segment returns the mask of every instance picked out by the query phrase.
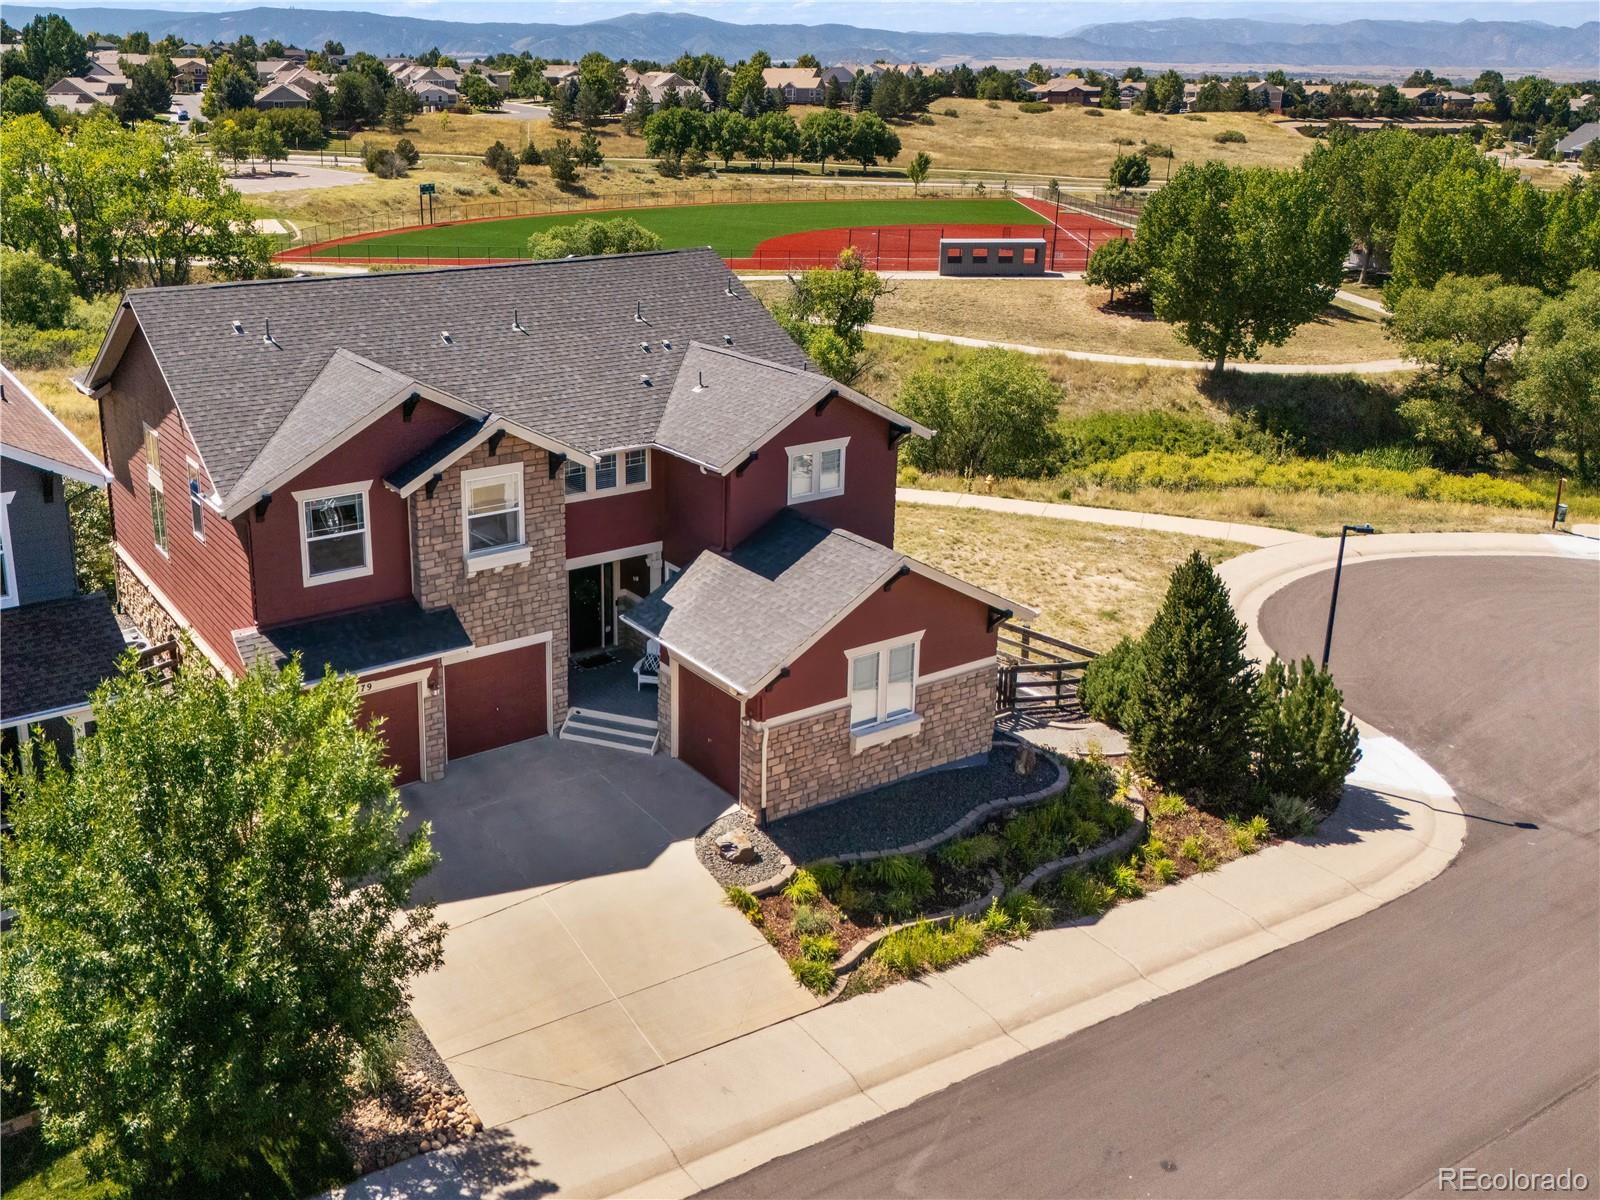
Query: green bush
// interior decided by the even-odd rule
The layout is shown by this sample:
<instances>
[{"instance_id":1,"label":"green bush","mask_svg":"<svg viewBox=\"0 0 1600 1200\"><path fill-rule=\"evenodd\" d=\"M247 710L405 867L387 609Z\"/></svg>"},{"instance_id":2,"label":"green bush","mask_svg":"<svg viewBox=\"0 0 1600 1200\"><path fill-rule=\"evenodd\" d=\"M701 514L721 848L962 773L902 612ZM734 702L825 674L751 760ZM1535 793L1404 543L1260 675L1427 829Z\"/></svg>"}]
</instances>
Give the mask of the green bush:
<instances>
[{"instance_id":1,"label":"green bush","mask_svg":"<svg viewBox=\"0 0 1600 1200\"><path fill-rule=\"evenodd\" d=\"M84 363L92 358L101 341L101 335L97 332L75 328L37 329L27 325L8 325L5 332L4 351L7 366L23 369L47 369Z\"/></svg>"},{"instance_id":2,"label":"green bush","mask_svg":"<svg viewBox=\"0 0 1600 1200\"><path fill-rule=\"evenodd\" d=\"M800 904L793 907L791 920L796 932L802 935L820 935L830 933L833 928L833 922L827 913L810 905Z\"/></svg>"},{"instance_id":3,"label":"green bush","mask_svg":"<svg viewBox=\"0 0 1600 1200\"><path fill-rule=\"evenodd\" d=\"M1068 470L1111 461L1136 451L1159 451L1186 457L1220 451L1249 452L1271 459L1282 458L1286 448L1283 439L1243 421L1220 422L1161 410L1127 412L1109 411L1061 422L1058 429L1061 437L1060 463Z\"/></svg>"},{"instance_id":4,"label":"green bush","mask_svg":"<svg viewBox=\"0 0 1600 1200\"><path fill-rule=\"evenodd\" d=\"M612 254L659 249L662 244L660 235L646 228L632 218L620 217L601 219L587 219L555 226L531 236L528 241L529 258L545 259Z\"/></svg>"},{"instance_id":5,"label":"green bush","mask_svg":"<svg viewBox=\"0 0 1600 1200\"><path fill-rule=\"evenodd\" d=\"M956 870L978 869L988 865L1001 855L1003 846L999 838L992 834L984 833L954 840L939 850L938 854L942 862Z\"/></svg>"},{"instance_id":6,"label":"green bush","mask_svg":"<svg viewBox=\"0 0 1600 1200\"><path fill-rule=\"evenodd\" d=\"M75 290L72 277L64 270L29 252L0 247L0 317L8 326L25 325L40 330L59 330L69 322ZM17 365L8 345L7 358Z\"/></svg>"},{"instance_id":7,"label":"green bush","mask_svg":"<svg viewBox=\"0 0 1600 1200\"><path fill-rule=\"evenodd\" d=\"M1118 729L1125 729L1125 711L1139 680L1139 641L1125 637L1112 650L1091 660L1084 670L1079 689L1079 699L1085 711L1095 719Z\"/></svg>"},{"instance_id":8,"label":"green bush","mask_svg":"<svg viewBox=\"0 0 1600 1200\"><path fill-rule=\"evenodd\" d=\"M1141 287L1144 276L1144 268L1130 238L1118 237L1104 243L1093 251L1086 265L1084 280L1090 286L1107 288L1110 302L1115 303L1117 291L1131 292Z\"/></svg>"},{"instance_id":9,"label":"green bush","mask_svg":"<svg viewBox=\"0 0 1600 1200\"><path fill-rule=\"evenodd\" d=\"M860 876L872 885L889 891L926 896L933 891L933 879L931 870L923 859L908 855L891 855L866 862L857 869Z\"/></svg>"},{"instance_id":10,"label":"green bush","mask_svg":"<svg viewBox=\"0 0 1600 1200\"><path fill-rule=\"evenodd\" d=\"M1048 902L1034 892L1020 892L1014 891L1007 894L1002 901L1002 907L1013 923L1014 927L1034 930L1048 928L1054 922L1054 913Z\"/></svg>"},{"instance_id":11,"label":"green bush","mask_svg":"<svg viewBox=\"0 0 1600 1200\"><path fill-rule=\"evenodd\" d=\"M1334 806L1345 778L1360 760L1359 736L1354 722L1342 709L1342 693L1328 672L1317 667L1309 657L1298 663L1285 664L1275 657L1269 662L1258 685L1253 731L1256 749L1255 775L1258 792L1263 798L1277 793L1297 796L1325 809Z\"/></svg>"},{"instance_id":12,"label":"green bush","mask_svg":"<svg viewBox=\"0 0 1600 1200\"><path fill-rule=\"evenodd\" d=\"M1189 861L1200 871L1208 871L1216 867L1216 860L1204 839L1199 834L1192 834L1184 838L1179 847L1179 855Z\"/></svg>"},{"instance_id":13,"label":"green bush","mask_svg":"<svg viewBox=\"0 0 1600 1200\"><path fill-rule=\"evenodd\" d=\"M1170 858L1164 856L1150 860L1149 865L1152 872L1158 881L1164 885L1175 880L1179 874L1179 869L1174 861Z\"/></svg>"},{"instance_id":14,"label":"green bush","mask_svg":"<svg viewBox=\"0 0 1600 1200\"><path fill-rule=\"evenodd\" d=\"M836 940L831 934L820 934L816 935L803 935L800 940L801 957L814 962L832 963L839 957L840 949Z\"/></svg>"},{"instance_id":15,"label":"green bush","mask_svg":"<svg viewBox=\"0 0 1600 1200\"><path fill-rule=\"evenodd\" d=\"M1234 612L1225 585L1198 550L1174 570L1163 604L1141 640L1139 681L1124 711L1132 761L1164 789L1200 794L1212 805L1226 807L1246 784L1251 758L1250 735L1257 677L1253 663L1244 655L1245 631Z\"/></svg>"},{"instance_id":16,"label":"green bush","mask_svg":"<svg viewBox=\"0 0 1600 1200\"><path fill-rule=\"evenodd\" d=\"M1058 910L1071 917L1090 917L1100 915L1115 904L1117 897L1112 887L1089 872L1078 870L1062 872L1050 886L1051 893L1056 897Z\"/></svg>"},{"instance_id":17,"label":"green bush","mask_svg":"<svg viewBox=\"0 0 1600 1200\"><path fill-rule=\"evenodd\" d=\"M1213 141L1220 144L1245 144L1248 139L1243 132L1231 129L1219 132L1213 135Z\"/></svg>"},{"instance_id":18,"label":"green bush","mask_svg":"<svg viewBox=\"0 0 1600 1200\"><path fill-rule=\"evenodd\" d=\"M873 955L888 968L905 977L914 977L931 970L939 970L973 956L983 949L985 937L982 927L970 918L962 918L938 925L923 920L892 932L878 943Z\"/></svg>"},{"instance_id":19,"label":"green bush","mask_svg":"<svg viewBox=\"0 0 1600 1200\"><path fill-rule=\"evenodd\" d=\"M845 869L837 863L828 862L810 864L806 869L826 896L832 897L845 876Z\"/></svg>"},{"instance_id":20,"label":"green bush","mask_svg":"<svg viewBox=\"0 0 1600 1200\"><path fill-rule=\"evenodd\" d=\"M909 439L903 452L907 463L923 471L945 471L957 474L1038 477L1053 471L1060 446L1055 422L1061 394L1044 367L1026 354L988 347L947 364L917 369L903 383L896 406L905 414L937 431L933 439Z\"/></svg>"},{"instance_id":21,"label":"green bush","mask_svg":"<svg viewBox=\"0 0 1600 1200\"><path fill-rule=\"evenodd\" d=\"M783 889L783 895L795 905L813 905L822 898L822 891L815 877L806 868L799 868Z\"/></svg>"},{"instance_id":22,"label":"green bush","mask_svg":"<svg viewBox=\"0 0 1600 1200\"><path fill-rule=\"evenodd\" d=\"M1109 462L1094 463L1081 470L1085 478L1105 486L1129 490L1146 487L1186 490L1251 487L1287 492L1343 493L1348 492L1519 508L1546 508L1549 497L1521 483L1483 474L1451 475L1430 467L1406 470L1368 465L1358 457L1323 459L1296 458L1274 461L1252 452L1214 451L1195 456L1152 451L1132 451Z\"/></svg>"},{"instance_id":23,"label":"green bush","mask_svg":"<svg viewBox=\"0 0 1600 1200\"><path fill-rule=\"evenodd\" d=\"M1155 817L1170 818L1180 817L1189 811L1189 806L1181 795L1163 792L1158 794L1151 799L1149 806L1150 814Z\"/></svg>"},{"instance_id":24,"label":"green bush","mask_svg":"<svg viewBox=\"0 0 1600 1200\"><path fill-rule=\"evenodd\" d=\"M729 903L754 922L758 922L761 914L759 900L745 888L734 885L725 888L725 894Z\"/></svg>"},{"instance_id":25,"label":"green bush","mask_svg":"<svg viewBox=\"0 0 1600 1200\"><path fill-rule=\"evenodd\" d=\"M1303 799L1297 796L1278 794L1268 798L1265 815L1273 830L1281 836L1288 838L1308 836L1316 831L1321 819L1319 814Z\"/></svg>"},{"instance_id":26,"label":"green bush","mask_svg":"<svg viewBox=\"0 0 1600 1200\"><path fill-rule=\"evenodd\" d=\"M822 995L830 992L837 980L831 963L818 961L802 957L788 959L789 968L799 983L815 994Z\"/></svg>"},{"instance_id":27,"label":"green bush","mask_svg":"<svg viewBox=\"0 0 1600 1200\"><path fill-rule=\"evenodd\" d=\"M1025 101L1018 104L1018 111L1031 114L1042 113L1051 111L1052 106L1045 102L1041 101Z\"/></svg>"},{"instance_id":28,"label":"green bush","mask_svg":"<svg viewBox=\"0 0 1600 1200\"><path fill-rule=\"evenodd\" d=\"M1260 844L1270 836L1270 825L1264 816L1256 814L1247 821L1229 820L1228 825L1229 836L1236 850L1243 855L1253 854L1260 848Z\"/></svg>"}]
</instances>

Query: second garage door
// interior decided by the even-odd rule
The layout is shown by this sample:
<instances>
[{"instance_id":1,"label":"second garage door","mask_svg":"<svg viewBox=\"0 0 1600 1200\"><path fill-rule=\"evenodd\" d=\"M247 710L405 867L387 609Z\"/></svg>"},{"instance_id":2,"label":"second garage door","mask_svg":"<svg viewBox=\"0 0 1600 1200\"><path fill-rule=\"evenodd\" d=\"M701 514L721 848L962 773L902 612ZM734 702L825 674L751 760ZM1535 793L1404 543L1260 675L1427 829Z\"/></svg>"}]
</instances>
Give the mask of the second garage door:
<instances>
[{"instance_id":1,"label":"second garage door","mask_svg":"<svg viewBox=\"0 0 1600 1200\"><path fill-rule=\"evenodd\" d=\"M385 742L387 763L396 768L396 785L402 785L420 780L422 759L419 719L419 685L413 681L408 683L369 692L362 696L358 722L364 729L381 718L383 722L377 733Z\"/></svg>"},{"instance_id":2,"label":"second garage door","mask_svg":"<svg viewBox=\"0 0 1600 1200\"><path fill-rule=\"evenodd\" d=\"M547 733L547 646L541 643L500 652L482 655L448 664L445 669L445 694L448 759L456 759Z\"/></svg>"}]
</instances>

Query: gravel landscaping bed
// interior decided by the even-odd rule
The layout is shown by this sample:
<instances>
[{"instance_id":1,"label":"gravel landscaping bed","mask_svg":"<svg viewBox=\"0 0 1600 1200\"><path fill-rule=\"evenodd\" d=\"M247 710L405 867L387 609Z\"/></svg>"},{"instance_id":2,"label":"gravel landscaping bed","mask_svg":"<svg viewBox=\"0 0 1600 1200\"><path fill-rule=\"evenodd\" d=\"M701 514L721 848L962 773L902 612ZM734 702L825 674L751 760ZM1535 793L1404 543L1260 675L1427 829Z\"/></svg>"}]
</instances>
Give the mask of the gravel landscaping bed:
<instances>
[{"instance_id":1,"label":"gravel landscaping bed","mask_svg":"<svg viewBox=\"0 0 1600 1200\"><path fill-rule=\"evenodd\" d=\"M1037 755L1033 770L1023 777L1014 770L1018 746L1008 740L992 746L986 762L970 767L937 771L772 822L766 832L771 842L794 862L802 864L839 855L903 847L938 834L984 803L1041 791L1053 785L1062 776L1059 766L1043 754Z\"/></svg>"},{"instance_id":2,"label":"gravel landscaping bed","mask_svg":"<svg viewBox=\"0 0 1600 1200\"><path fill-rule=\"evenodd\" d=\"M750 888L766 881L779 873L786 864L783 852L742 810L735 810L719 818L696 840L696 852L702 864L720 885ZM753 863L735 863L724 860L717 848L717 836L731 830L742 832L749 838L757 856Z\"/></svg>"}]
</instances>

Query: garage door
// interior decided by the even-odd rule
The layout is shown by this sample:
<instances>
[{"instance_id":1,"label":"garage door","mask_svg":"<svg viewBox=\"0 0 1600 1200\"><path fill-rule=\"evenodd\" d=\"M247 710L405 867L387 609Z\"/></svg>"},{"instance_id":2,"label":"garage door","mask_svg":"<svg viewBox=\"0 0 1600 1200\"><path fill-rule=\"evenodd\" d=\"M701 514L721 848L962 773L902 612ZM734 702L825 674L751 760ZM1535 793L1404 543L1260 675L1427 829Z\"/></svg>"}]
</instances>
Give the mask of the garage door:
<instances>
[{"instance_id":1,"label":"garage door","mask_svg":"<svg viewBox=\"0 0 1600 1200\"><path fill-rule=\"evenodd\" d=\"M548 730L546 705L547 683L547 646L542 643L497 653L482 655L448 664L445 677L447 758L455 759L545 734Z\"/></svg>"},{"instance_id":2,"label":"garage door","mask_svg":"<svg viewBox=\"0 0 1600 1200\"><path fill-rule=\"evenodd\" d=\"M396 783L404 784L420 780L422 773L422 763L418 683L412 682L368 693L361 698L361 711L357 722L364 728L380 718L384 720L379 732L386 744L386 760L397 769Z\"/></svg>"}]
</instances>

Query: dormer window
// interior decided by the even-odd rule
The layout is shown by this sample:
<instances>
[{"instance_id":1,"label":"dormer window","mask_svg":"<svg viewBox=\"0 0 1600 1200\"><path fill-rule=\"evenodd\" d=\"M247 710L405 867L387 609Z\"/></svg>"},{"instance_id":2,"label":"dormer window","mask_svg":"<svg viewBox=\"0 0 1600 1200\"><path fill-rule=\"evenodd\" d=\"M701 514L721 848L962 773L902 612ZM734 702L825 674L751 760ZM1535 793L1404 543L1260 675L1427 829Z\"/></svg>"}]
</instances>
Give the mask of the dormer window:
<instances>
[{"instance_id":1,"label":"dormer window","mask_svg":"<svg viewBox=\"0 0 1600 1200\"><path fill-rule=\"evenodd\" d=\"M303 584L313 586L366 576L372 573L371 546L368 510L369 481L293 493L300 514Z\"/></svg>"},{"instance_id":2,"label":"dormer window","mask_svg":"<svg viewBox=\"0 0 1600 1200\"><path fill-rule=\"evenodd\" d=\"M788 447L788 502L792 505L844 494L845 453L848 438Z\"/></svg>"}]
</instances>

